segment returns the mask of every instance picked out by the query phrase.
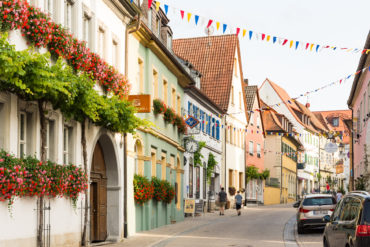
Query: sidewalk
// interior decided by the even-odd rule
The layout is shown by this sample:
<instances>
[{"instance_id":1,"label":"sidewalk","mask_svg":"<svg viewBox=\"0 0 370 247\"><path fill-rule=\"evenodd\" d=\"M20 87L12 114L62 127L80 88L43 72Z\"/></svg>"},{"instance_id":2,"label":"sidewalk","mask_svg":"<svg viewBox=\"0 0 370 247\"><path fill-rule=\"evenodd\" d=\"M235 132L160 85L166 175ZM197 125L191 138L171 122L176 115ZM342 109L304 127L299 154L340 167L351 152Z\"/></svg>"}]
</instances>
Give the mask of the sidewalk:
<instances>
[{"instance_id":1,"label":"sidewalk","mask_svg":"<svg viewBox=\"0 0 370 247\"><path fill-rule=\"evenodd\" d=\"M231 216L236 216L236 209L225 210L225 216L220 216L218 210L213 213L206 213L196 217L186 217L184 221L173 224L168 225L148 231L138 233L134 236L123 240L123 242L105 245L103 246L112 247L126 247L149 246L161 246L165 243L171 241L171 238L177 237L191 232L196 230L204 226L225 220ZM265 208L274 208L287 207L287 204L278 204L280 205L262 206L250 206L242 208L242 214L248 214L248 210L256 210Z\"/></svg>"}]
</instances>

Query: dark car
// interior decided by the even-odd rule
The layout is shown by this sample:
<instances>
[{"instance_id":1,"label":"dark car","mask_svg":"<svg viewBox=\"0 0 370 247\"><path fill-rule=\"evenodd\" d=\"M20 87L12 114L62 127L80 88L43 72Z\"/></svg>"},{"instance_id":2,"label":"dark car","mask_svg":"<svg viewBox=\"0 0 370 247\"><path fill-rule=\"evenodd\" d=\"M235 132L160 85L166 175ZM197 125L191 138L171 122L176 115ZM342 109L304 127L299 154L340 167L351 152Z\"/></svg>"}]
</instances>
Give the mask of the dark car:
<instances>
[{"instance_id":1,"label":"dark car","mask_svg":"<svg viewBox=\"0 0 370 247\"><path fill-rule=\"evenodd\" d=\"M330 194L311 194L304 196L302 201L298 202L293 205L294 207L298 208L297 213L297 226L298 234L304 233L306 229L323 229L327 223L322 221L323 216L330 214L334 209L336 205L336 199Z\"/></svg>"},{"instance_id":2,"label":"dark car","mask_svg":"<svg viewBox=\"0 0 370 247\"><path fill-rule=\"evenodd\" d=\"M323 240L324 247L370 247L370 194L366 192L356 191L357 192L352 192L342 198L342 199L337 205L331 216L327 215L322 219L327 223L324 231Z\"/></svg>"}]
</instances>

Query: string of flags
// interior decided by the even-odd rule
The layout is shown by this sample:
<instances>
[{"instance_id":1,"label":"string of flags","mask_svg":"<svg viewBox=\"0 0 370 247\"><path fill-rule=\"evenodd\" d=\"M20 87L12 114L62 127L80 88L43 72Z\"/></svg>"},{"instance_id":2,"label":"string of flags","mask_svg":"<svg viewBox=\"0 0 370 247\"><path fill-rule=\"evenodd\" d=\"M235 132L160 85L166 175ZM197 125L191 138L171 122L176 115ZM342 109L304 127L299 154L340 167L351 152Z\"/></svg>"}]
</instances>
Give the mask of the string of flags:
<instances>
[{"instance_id":1,"label":"string of flags","mask_svg":"<svg viewBox=\"0 0 370 247\"><path fill-rule=\"evenodd\" d=\"M324 50L341 51L352 53L364 53L368 54L370 51L370 49L352 48L341 47L334 45L321 44L282 37L276 35L265 33L259 32L248 28L244 28L241 26L236 26L221 22L213 18L209 18L205 17L171 6L167 4L163 4L159 1L155 1L155 7L157 12L162 5L166 16L169 12L171 10L174 14L179 16L183 20L192 23L196 26L216 27L216 30L223 33L229 32L250 40L254 39L259 41L271 43L277 45L286 46L290 48L290 49L320 52ZM148 0L148 5L149 9L152 6L153 0ZM133 0L131 0L132 4Z\"/></svg>"}]
</instances>

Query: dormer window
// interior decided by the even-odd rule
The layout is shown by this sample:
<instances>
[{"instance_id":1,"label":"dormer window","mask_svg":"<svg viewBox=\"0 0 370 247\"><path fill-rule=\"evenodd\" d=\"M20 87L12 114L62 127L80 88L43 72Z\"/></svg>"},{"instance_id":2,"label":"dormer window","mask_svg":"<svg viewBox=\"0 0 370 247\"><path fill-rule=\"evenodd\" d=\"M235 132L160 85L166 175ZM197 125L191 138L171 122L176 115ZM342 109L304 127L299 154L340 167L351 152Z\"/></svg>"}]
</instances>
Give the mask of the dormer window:
<instances>
[{"instance_id":1,"label":"dormer window","mask_svg":"<svg viewBox=\"0 0 370 247\"><path fill-rule=\"evenodd\" d=\"M332 123L333 127L338 127L339 125L339 119L340 118L337 117L333 118Z\"/></svg>"},{"instance_id":2,"label":"dormer window","mask_svg":"<svg viewBox=\"0 0 370 247\"><path fill-rule=\"evenodd\" d=\"M167 36L167 50L168 48L171 52L172 48L172 37L170 33L168 33Z\"/></svg>"},{"instance_id":3,"label":"dormer window","mask_svg":"<svg viewBox=\"0 0 370 247\"><path fill-rule=\"evenodd\" d=\"M156 21L156 28L157 36L161 36L160 35L161 22L159 18L157 18Z\"/></svg>"}]
</instances>

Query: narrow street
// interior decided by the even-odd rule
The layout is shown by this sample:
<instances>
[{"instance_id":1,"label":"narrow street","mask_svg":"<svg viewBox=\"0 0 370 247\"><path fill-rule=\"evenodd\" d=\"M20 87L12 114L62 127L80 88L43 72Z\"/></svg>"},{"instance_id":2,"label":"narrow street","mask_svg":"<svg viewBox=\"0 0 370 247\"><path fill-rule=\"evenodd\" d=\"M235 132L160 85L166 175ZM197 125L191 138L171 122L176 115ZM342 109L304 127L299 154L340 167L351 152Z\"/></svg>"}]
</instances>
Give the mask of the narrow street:
<instances>
[{"instance_id":1,"label":"narrow street","mask_svg":"<svg viewBox=\"0 0 370 247\"><path fill-rule=\"evenodd\" d=\"M311 231L299 236L297 243L295 237L297 236L294 217L296 209L292 208L291 205L277 205L275 206L266 206L250 207L243 209L241 217L236 216L235 210L227 210L224 216L220 216L216 213L198 217L185 219L185 221L172 225L165 226L151 231L140 233L124 242L116 244L108 245L112 247L151 246L155 247L174 246L242 246L248 247L271 246L291 246L304 246L315 247L322 246L321 241L322 231Z\"/></svg>"}]
</instances>

